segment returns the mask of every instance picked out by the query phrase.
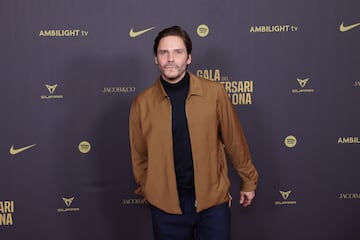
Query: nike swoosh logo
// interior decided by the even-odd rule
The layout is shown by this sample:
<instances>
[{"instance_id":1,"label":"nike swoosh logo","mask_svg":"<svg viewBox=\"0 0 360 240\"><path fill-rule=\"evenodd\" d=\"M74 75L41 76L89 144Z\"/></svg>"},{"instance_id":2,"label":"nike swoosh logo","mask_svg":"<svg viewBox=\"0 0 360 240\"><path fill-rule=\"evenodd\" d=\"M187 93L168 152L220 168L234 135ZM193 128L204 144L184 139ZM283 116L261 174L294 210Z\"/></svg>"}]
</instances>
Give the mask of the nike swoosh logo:
<instances>
[{"instance_id":1,"label":"nike swoosh logo","mask_svg":"<svg viewBox=\"0 0 360 240\"><path fill-rule=\"evenodd\" d=\"M133 38L137 37L149 31L150 31L156 27L151 27L146 29L138 31L134 31L134 29L132 28L130 29L129 34L130 37Z\"/></svg>"},{"instance_id":2,"label":"nike swoosh logo","mask_svg":"<svg viewBox=\"0 0 360 240\"><path fill-rule=\"evenodd\" d=\"M360 26L360 23L356 23L351 25L345 26L344 27L344 22L342 22L339 28L339 29L341 32L345 32L357 27Z\"/></svg>"},{"instance_id":3,"label":"nike swoosh logo","mask_svg":"<svg viewBox=\"0 0 360 240\"><path fill-rule=\"evenodd\" d=\"M21 148L14 148L14 145L11 146L10 151L9 151L11 155L15 155L20 153L31 148L35 146L37 144L31 144L33 145L29 145Z\"/></svg>"}]
</instances>

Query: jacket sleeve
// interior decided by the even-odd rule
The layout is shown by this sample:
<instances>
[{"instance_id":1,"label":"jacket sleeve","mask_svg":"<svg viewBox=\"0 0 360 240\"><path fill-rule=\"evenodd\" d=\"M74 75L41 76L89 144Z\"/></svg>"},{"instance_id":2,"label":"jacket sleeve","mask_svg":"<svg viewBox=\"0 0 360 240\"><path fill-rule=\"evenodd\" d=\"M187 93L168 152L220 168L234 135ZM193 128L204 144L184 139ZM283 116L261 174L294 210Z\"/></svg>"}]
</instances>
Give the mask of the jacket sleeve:
<instances>
[{"instance_id":1,"label":"jacket sleeve","mask_svg":"<svg viewBox=\"0 0 360 240\"><path fill-rule=\"evenodd\" d=\"M132 103L130 110L129 121L129 129L130 145L132 168L135 181L138 186L134 191L136 194L143 195L142 187L144 183L146 175L147 167L147 157L146 144L143 137L141 129L140 112L140 107L136 99Z\"/></svg>"},{"instance_id":2,"label":"jacket sleeve","mask_svg":"<svg viewBox=\"0 0 360 240\"><path fill-rule=\"evenodd\" d=\"M258 178L258 173L255 167L252 162L250 153L246 138L241 125L240 121L234 108L224 88L222 86L219 95L218 104L220 136L225 146L225 150L234 168L242 179L241 191L253 191L256 189Z\"/></svg>"}]
</instances>

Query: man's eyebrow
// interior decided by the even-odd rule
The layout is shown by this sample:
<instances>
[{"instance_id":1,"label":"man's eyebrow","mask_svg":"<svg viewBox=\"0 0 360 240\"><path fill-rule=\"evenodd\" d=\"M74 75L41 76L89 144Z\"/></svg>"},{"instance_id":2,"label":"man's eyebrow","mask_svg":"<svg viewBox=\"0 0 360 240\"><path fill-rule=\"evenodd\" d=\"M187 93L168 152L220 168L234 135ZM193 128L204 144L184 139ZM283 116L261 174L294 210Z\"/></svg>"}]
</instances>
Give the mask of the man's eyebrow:
<instances>
[{"instance_id":1,"label":"man's eyebrow","mask_svg":"<svg viewBox=\"0 0 360 240\"><path fill-rule=\"evenodd\" d=\"M177 51L181 50L184 51L185 49L186 48L182 48L168 49L160 49L159 47L158 51L172 51L170 50Z\"/></svg>"}]
</instances>

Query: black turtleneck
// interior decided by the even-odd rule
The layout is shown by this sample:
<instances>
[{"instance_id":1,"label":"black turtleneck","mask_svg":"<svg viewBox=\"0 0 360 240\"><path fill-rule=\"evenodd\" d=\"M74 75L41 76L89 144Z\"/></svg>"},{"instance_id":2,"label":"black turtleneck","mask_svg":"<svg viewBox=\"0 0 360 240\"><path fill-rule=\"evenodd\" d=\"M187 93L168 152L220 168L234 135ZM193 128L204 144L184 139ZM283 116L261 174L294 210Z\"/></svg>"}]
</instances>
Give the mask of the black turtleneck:
<instances>
[{"instance_id":1,"label":"black turtleneck","mask_svg":"<svg viewBox=\"0 0 360 240\"><path fill-rule=\"evenodd\" d=\"M187 72L183 79L177 83L173 84L167 82L161 78L161 82L166 92L169 97L171 103L172 115L172 125L173 145L175 169L177 182L177 186L179 195L193 193L194 189L194 178L193 163L190 139L187 121L186 114L185 106L189 88L190 84L190 77Z\"/></svg>"}]
</instances>

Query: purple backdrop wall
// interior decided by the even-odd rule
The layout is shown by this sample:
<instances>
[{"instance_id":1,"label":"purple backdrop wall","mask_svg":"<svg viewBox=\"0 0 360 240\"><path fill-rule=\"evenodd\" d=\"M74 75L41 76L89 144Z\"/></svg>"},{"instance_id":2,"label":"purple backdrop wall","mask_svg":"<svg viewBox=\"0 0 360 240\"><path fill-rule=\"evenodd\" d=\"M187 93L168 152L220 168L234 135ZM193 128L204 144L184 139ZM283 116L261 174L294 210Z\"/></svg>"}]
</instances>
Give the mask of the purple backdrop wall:
<instances>
[{"instance_id":1,"label":"purple backdrop wall","mask_svg":"<svg viewBox=\"0 0 360 240\"><path fill-rule=\"evenodd\" d=\"M213 1L198 0L170 1L118 1L114 0L62 1L5 1L0 1L0 77L1 81L0 164L0 240L39 239L152 239L151 222L147 206L142 199L133 194L134 184L131 170L128 139L128 113L130 103L134 96L153 83L158 75L151 50L156 33L166 27L177 24L185 27L193 41L193 60L190 71L200 76L223 83L242 121L260 177L256 200L252 206L244 209L238 205L240 179L230 170L232 185L231 191L236 200L232 210L232 239L286 240L311 239L357 239L359 232L356 221L360 209L359 152L359 127L360 113L357 106L360 99L359 56L360 23L359 2L354 0L304 1L267 0ZM146 29L145 33L135 36L130 34L131 28L135 32Z\"/></svg>"}]
</instances>

